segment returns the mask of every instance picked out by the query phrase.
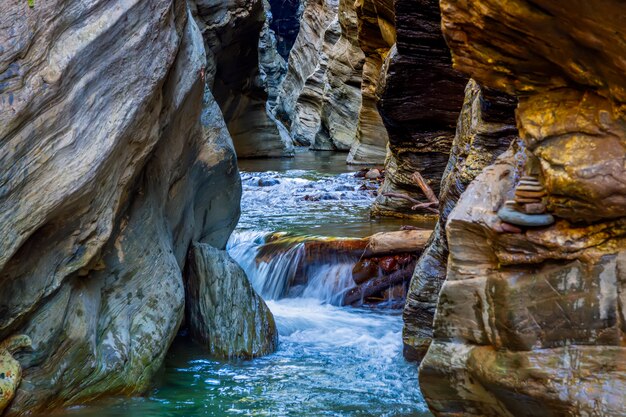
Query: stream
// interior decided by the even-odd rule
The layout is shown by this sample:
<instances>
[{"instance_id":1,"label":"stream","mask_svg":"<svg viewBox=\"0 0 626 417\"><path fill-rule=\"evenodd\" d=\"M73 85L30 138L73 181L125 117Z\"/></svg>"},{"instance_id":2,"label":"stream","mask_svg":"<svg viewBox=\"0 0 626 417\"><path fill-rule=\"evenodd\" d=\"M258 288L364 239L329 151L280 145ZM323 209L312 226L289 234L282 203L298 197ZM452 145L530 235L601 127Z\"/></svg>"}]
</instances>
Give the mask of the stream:
<instances>
[{"instance_id":1,"label":"stream","mask_svg":"<svg viewBox=\"0 0 626 417\"><path fill-rule=\"evenodd\" d=\"M274 354L249 361L224 361L211 358L185 337L179 337L172 346L153 390L143 397L108 400L97 405L73 408L63 415L87 417L278 416L431 416L419 390L416 365L405 362L402 356L402 311L382 308L356 308L339 306L340 295L352 284L351 263L338 259L325 259L309 273L308 282L296 291L290 291L288 285L294 274L294 260L298 255L298 240L308 235L325 236L364 237L380 231L397 230L403 222L396 220L369 220L368 211L374 197L375 185L353 175L359 168L345 165L345 154L305 152L289 159L239 161L244 190L241 219L227 246L230 254L246 271L255 289L263 296L274 315L280 335L279 348ZM257 261L269 236L276 231L294 238L293 246Z\"/></svg>"}]
</instances>

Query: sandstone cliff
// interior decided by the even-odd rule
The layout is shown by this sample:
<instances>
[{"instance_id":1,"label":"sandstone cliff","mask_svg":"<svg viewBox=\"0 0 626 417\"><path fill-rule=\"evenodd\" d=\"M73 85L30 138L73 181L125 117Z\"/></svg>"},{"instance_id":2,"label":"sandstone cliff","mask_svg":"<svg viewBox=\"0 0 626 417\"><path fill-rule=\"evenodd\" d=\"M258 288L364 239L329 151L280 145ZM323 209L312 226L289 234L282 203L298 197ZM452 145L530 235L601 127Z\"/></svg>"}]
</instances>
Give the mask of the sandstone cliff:
<instances>
[{"instance_id":1,"label":"sandstone cliff","mask_svg":"<svg viewBox=\"0 0 626 417\"><path fill-rule=\"evenodd\" d=\"M434 216L426 209L412 210L413 202L397 197L384 196L386 194L405 195L427 201L423 193L411 177L415 172L419 172L435 193L439 195L441 179L448 161L458 115L463 102L463 92L468 78L453 70L449 51L442 35L440 25L439 2L435 0L422 0L418 1L396 0L395 4L396 44L385 59L378 92L379 97L378 106L389 136L390 155L386 163L386 177L372 210L373 215L392 216Z\"/></svg>"},{"instance_id":2,"label":"sandstone cliff","mask_svg":"<svg viewBox=\"0 0 626 417\"><path fill-rule=\"evenodd\" d=\"M378 100L376 93L381 77L382 66L391 48L396 42L394 5L392 0L356 0L355 5L358 17L358 42L365 56L363 68L361 92L362 96L362 103L359 116L356 139L351 148L347 160L350 164L383 164L386 158L388 138L387 131L376 106Z\"/></svg>"},{"instance_id":3,"label":"sandstone cliff","mask_svg":"<svg viewBox=\"0 0 626 417\"><path fill-rule=\"evenodd\" d=\"M512 149L473 182L450 215L447 230L450 254L447 279L441 291L435 318L434 340L421 366L420 383L426 399L436 415L509 416L599 415L616 416L626 415L626 360L624 315L626 232L626 195L624 158L626 151L626 124L621 110L626 101L625 80L626 33L622 22L626 7L622 2L610 0L591 3L582 1L562 2L549 0L538 3L522 0L465 2L453 0L442 0L443 27L457 68L473 76L479 83L519 96L517 122L524 146ZM554 226L505 234L495 212L512 196L522 174L526 174L534 169L547 190L548 209L558 218Z\"/></svg>"},{"instance_id":4,"label":"sandstone cliff","mask_svg":"<svg viewBox=\"0 0 626 417\"><path fill-rule=\"evenodd\" d=\"M320 65L320 60L328 58L323 52L326 41L326 34L330 29L329 42L336 41L338 28L336 23L338 10L338 0L306 0L301 20L299 33L289 55L288 64L288 71L280 90L278 102L273 110L278 120L291 129L296 113L296 107L309 79L317 70ZM309 142L297 142L301 145L309 145ZM316 88L310 85L309 89ZM324 72L320 70L320 75Z\"/></svg>"},{"instance_id":5,"label":"sandstone cliff","mask_svg":"<svg viewBox=\"0 0 626 417\"><path fill-rule=\"evenodd\" d=\"M313 150L337 150L348 151L356 138L358 115L361 104L361 82L364 56L357 42L357 18L353 2L349 0L340 0L336 19L330 24L326 30L318 64L313 74L309 76L301 93L297 100L291 127L292 137L299 143L308 143Z\"/></svg>"},{"instance_id":6,"label":"sandstone cliff","mask_svg":"<svg viewBox=\"0 0 626 417\"><path fill-rule=\"evenodd\" d=\"M227 1L195 0L194 15L204 38L207 52L212 56L209 60L212 64L205 69L209 73L214 74L212 89L226 121L238 155L243 158L292 156L293 152L292 143L286 131L278 126L267 106L268 92L261 78L260 68L259 47L260 36L266 20L264 1L260 0L249 1L245 0Z\"/></svg>"},{"instance_id":7,"label":"sandstone cliff","mask_svg":"<svg viewBox=\"0 0 626 417\"><path fill-rule=\"evenodd\" d=\"M31 9L26 2L11 2L0 16L0 155L2 191L0 195L0 285L0 341L12 340L18 334L31 338L33 348L14 354L23 371L21 384L5 414L12 415L78 403L107 394L131 394L144 390L161 362L184 316L183 274L189 246L194 240L222 249L238 219L241 187L232 142L219 108L205 82L212 84L211 58L207 61L202 37L184 2L165 0L78 3L62 1L39 2Z\"/></svg>"},{"instance_id":8,"label":"sandstone cliff","mask_svg":"<svg viewBox=\"0 0 626 417\"><path fill-rule=\"evenodd\" d=\"M448 244L445 232L445 225L460 196L481 171L502 154L517 137L514 114L517 101L508 95L489 90L482 89L475 81L470 80L465 91L465 100L458 119L457 128L448 163L441 183L439 217L434 232L417 264L411 283L403 314L404 318L403 338L405 358L419 361L424 357L432 336L432 326L438 295L446 276L448 257Z\"/></svg>"}]
</instances>

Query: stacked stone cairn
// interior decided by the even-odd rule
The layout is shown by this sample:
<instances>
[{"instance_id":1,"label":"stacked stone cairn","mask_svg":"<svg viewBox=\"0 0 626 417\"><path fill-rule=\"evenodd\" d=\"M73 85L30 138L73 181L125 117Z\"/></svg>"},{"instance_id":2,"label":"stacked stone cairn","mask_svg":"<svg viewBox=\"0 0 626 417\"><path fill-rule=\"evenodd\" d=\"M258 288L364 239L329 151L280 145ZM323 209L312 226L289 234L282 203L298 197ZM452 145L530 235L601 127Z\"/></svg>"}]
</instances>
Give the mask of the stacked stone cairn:
<instances>
[{"instance_id":1,"label":"stacked stone cairn","mask_svg":"<svg viewBox=\"0 0 626 417\"><path fill-rule=\"evenodd\" d=\"M506 201L504 205L498 212L498 217L505 223L519 227L543 227L548 226L554 223L554 217L546 211L546 206L544 200L547 194L545 189L536 176L532 175L527 175L522 177L519 184L516 189L514 200Z\"/></svg>"}]
</instances>

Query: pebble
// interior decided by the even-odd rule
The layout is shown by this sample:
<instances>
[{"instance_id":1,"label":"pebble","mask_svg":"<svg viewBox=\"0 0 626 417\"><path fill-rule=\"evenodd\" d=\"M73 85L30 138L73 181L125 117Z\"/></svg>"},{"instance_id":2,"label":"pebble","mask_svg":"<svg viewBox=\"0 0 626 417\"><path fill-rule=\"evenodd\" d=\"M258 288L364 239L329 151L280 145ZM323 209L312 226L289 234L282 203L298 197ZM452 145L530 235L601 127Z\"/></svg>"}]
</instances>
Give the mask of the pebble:
<instances>
[{"instance_id":1,"label":"pebble","mask_svg":"<svg viewBox=\"0 0 626 417\"><path fill-rule=\"evenodd\" d=\"M381 177L381 172L377 169L371 169L365 174L365 178L370 179L377 179Z\"/></svg>"},{"instance_id":2,"label":"pebble","mask_svg":"<svg viewBox=\"0 0 626 417\"><path fill-rule=\"evenodd\" d=\"M554 223L554 217L549 214L528 214L519 212L509 207L505 206L498 211L498 216L503 222L511 224L511 225L529 227L539 227L548 226Z\"/></svg>"}]
</instances>

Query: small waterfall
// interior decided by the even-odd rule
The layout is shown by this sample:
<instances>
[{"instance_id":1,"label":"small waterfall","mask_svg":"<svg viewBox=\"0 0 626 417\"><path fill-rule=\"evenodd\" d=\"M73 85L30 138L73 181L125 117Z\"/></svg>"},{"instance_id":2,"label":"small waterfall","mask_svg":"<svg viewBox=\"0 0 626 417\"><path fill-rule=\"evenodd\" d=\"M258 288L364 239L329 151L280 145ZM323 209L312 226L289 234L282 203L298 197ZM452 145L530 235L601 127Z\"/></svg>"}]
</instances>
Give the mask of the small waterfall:
<instances>
[{"instance_id":1,"label":"small waterfall","mask_svg":"<svg viewBox=\"0 0 626 417\"><path fill-rule=\"evenodd\" d=\"M243 231L235 231L228 244L228 251L246 272L254 288L267 300L274 300L299 297L315 299L325 303L340 305L344 294L354 285L352 270L359 256L342 253L329 253L311 260L306 258L306 242L318 238L309 236L291 236L287 234Z\"/></svg>"}]
</instances>

